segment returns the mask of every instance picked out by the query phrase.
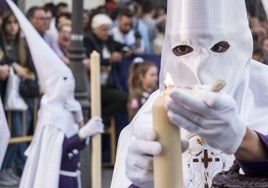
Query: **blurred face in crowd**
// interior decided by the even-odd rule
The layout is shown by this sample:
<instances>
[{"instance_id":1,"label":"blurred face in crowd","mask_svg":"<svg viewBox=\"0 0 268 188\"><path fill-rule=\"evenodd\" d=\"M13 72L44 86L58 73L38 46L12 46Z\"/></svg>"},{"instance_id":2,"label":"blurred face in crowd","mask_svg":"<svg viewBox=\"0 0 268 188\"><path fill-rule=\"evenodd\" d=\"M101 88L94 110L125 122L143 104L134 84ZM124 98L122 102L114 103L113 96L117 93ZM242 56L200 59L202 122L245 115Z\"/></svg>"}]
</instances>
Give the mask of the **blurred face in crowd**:
<instances>
[{"instance_id":1,"label":"blurred face in crowd","mask_svg":"<svg viewBox=\"0 0 268 188\"><path fill-rule=\"evenodd\" d=\"M57 15L65 14L66 13L70 13L68 6L61 6L58 8Z\"/></svg>"},{"instance_id":2,"label":"blurred face in crowd","mask_svg":"<svg viewBox=\"0 0 268 188\"><path fill-rule=\"evenodd\" d=\"M47 29L51 28L50 27L52 16L52 12L50 11L46 11L45 14L46 15L45 18L45 24Z\"/></svg>"},{"instance_id":3,"label":"blurred face in crowd","mask_svg":"<svg viewBox=\"0 0 268 188\"><path fill-rule=\"evenodd\" d=\"M41 9L39 9L35 11L34 16L34 17L30 19L30 21L37 31L42 35L43 35L48 28L47 27L47 19L48 19L45 11Z\"/></svg>"},{"instance_id":4,"label":"blurred face in crowd","mask_svg":"<svg viewBox=\"0 0 268 188\"><path fill-rule=\"evenodd\" d=\"M85 11L83 13L83 28L87 28L89 26L90 16L89 18L89 13Z\"/></svg>"},{"instance_id":5,"label":"blurred face in crowd","mask_svg":"<svg viewBox=\"0 0 268 188\"><path fill-rule=\"evenodd\" d=\"M158 84L158 80L157 67L155 66L150 66L148 70L145 74L146 75L141 75L141 80L143 89L147 90L149 89L156 88Z\"/></svg>"},{"instance_id":6,"label":"blurred face in crowd","mask_svg":"<svg viewBox=\"0 0 268 188\"><path fill-rule=\"evenodd\" d=\"M133 19L132 17L128 17L124 15L120 15L122 16L119 16L118 22L119 26L119 30L124 34L127 34L132 28Z\"/></svg>"},{"instance_id":7,"label":"blurred face in crowd","mask_svg":"<svg viewBox=\"0 0 268 188\"><path fill-rule=\"evenodd\" d=\"M66 25L62 26L59 30L58 37L58 42L60 47L66 49L68 49L70 47L71 41L71 25Z\"/></svg>"},{"instance_id":8,"label":"blurred face in crowd","mask_svg":"<svg viewBox=\"0 0 268 188\"><path fill-rule=\"evenodd\" d=\"M262 45L264 53L264 54L268 54L268 38L267 38L263 40L263 47Z\"/></svg>"},{"instance_id":9,"label":"blurred face in crowd","mask_svg":"<svg viewBox=\"0 0 268 188\"><path fill-rule=\"evenodd\" d=\"M3 26L4 28L5 36L11 38L15 38L17 35L19 31L19 25L17 20L15 16L13 15L9 15L6 19Z\"/></svg>"},{"instance_id":10,"label":"blurred face in crowd","mask_svg":"<svg viewBox=\"0 0 268 188\"><path fill-rule=\"evenodd\" d=\"M252 59L253 59L261 63L264 63L264 59L262 55L260 54L253 54Z\"/></svg>"},{"instance_id":11,"label":"blurred face in crowd","mask_svg":"<svg viewBox=\"0 0 268 188\"><path fill-rule=\"evenodd\" d=\"M110 32L111 26L109 25L104 24L98 27L93 29L93 33L102 41L104 42L108 40Z\"/></svg>"},{"instance_id":12,"label":"blurred face in crowd","mask_svg":"<svg viewBox=\"0 0 268 188\"><path fill-rule=\"evenodd\" d=\"M57 28L61 25L66 22L67 22L71 21L64 15L60 15L58 18Z\"/></svg>"}]
</instances>

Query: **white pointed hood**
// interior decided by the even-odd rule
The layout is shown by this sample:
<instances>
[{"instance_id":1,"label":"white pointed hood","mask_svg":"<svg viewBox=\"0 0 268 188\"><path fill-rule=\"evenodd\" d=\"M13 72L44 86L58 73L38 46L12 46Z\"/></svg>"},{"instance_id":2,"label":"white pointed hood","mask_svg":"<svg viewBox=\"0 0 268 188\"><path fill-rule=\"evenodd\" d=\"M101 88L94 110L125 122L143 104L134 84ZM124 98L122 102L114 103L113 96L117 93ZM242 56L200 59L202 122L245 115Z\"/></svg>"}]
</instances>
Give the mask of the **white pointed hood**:
<instances>
[{"instance_id":1,"label":"white pointed hood","mask_svg":"<svg viewBox=\"0 0 268 188\"><path fill-rule=\"evenodd\" d=\"M48 124L50 124L59 128L64 131L67 137L71 136L77 131L77 127L70 112L75 111L81 109L80 104L76 101L74 97L75 81L73 75L71 71L56 54L49 46L40 35L34 28L24 15L12 1L6 0L15 15L16 16L22 31L23 31L30 49L36 71L39 79L39 83L45 94L42 96L41 105L38 116L38 124L42 126ZM74 127L67 125L74 124Z\"/></svg>"},{"instance_id":2,"label":"white pointed hood","mask_svg":"<svg viewBox=\"0 0 268 188\"><path fill-rule=\"evenodd\" d=\"M177 86L184 86L191 87L196 84L211 84L217 79L224 79L227 84L224 91L231 92L241 79L241 75L245 73L251 58L252 50L253 46L251 33L248 24L245 4L244 0L192 0L169 0L168 7L166 31L166 35L164 45L162 49L162 54L160 78L160 87L163 89L164 80L168 71ZM211 49L214 45L221 41L225 41L229 43L230 47L226 52L220 53L214 53ZM179 45L186 45L191 47L193 51L185 55L177 56L171 51Z\"/></svg>"}]
</instances>

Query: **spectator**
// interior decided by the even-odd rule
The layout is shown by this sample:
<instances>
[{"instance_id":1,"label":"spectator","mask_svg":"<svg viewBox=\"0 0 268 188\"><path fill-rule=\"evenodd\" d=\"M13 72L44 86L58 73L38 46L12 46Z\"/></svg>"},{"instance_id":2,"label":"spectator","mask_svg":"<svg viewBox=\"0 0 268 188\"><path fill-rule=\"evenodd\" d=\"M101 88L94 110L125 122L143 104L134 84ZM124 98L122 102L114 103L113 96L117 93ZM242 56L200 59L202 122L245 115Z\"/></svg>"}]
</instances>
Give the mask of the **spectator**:
<instances>
[{"instance_id":1,"label":"spectator","mask_svg":"<svg viewBox=\"0 0 268 188\"><path fill-rule=\"evenodd\" d=\"M134 30L132 29L133 23L133 16L132 12L128 9L122 9L124 10L120 10L118 16L117 20L118 22L117 26L115 26L112 30L112 35L115 41L116 41L128 46L135 51L136 51L136 42Z\"/></svg>"},{"instance_id":2,"label":"spectator","mask_svg":"<svg viewBox=\"0 0 268 188\"><path fill-rule=\"evenodd\" d=\"M65 62L63 63L69 64L70 62L69 58L68 57L69 52L68 51L70 47L71 43L71 30L72 32L71 22L70 20L66 20L64 21L58 25L58 44L61 50L64 55L65 56L61 59Z\"/></svg>"},{"instance_id":3,"label":"spectator","mask_svg":"<svg viewBox=\"0 0 268 188\"><path fill-rule=\"evenodd\" d=\"M148 0L147 0L142 3L142 19L148 29L149 37L150 47L151 47L150 51L152 51L152 45L155 38L158 32L154 18L155 10L152 5L152 3Z\"/></svg>"},{"instance_id":4,"label":"spectator","mask_svg":"<svg viewBox=\"0 0 268 188\"><path fill-rule=\"evenodd\" d=\"M262 47L260 45L256 45L253 50L253 54L252 59L253 59L261 63L265 63L264 58L264 53Z\"/></svg>"},{"instance_id":5,"label":"spectator","mask_svg":"<svg viewBox=\"0 0 268 188\"><path fill-rule=\"evenodd\" d=\"M124 45L113 40L113 39L109 34L110 29L112 24L112 20L108 16L104 14L98 14L93 17L91 25L92 27L92 34L88 35L85 39L84 43L86 50L87 56L89 57L92 51L95 50L101 55L101 78L102 88L101 86L102 94L102 112L105 119L109 118L114 115L122 109L126 105L127 99L127 94L117 89L115 81L113 75L117 67L119 67L123 57L122 50L125 46ZM90 69L90 65L86 65L89 69Z\"/></svg>"},{"instance_id":6,"label":"spectator","mask_svg":"<svg viewBox=\"0 0 268 188\"><path fill-rule=\"evenodd\" d=\"M264 60L265 64L268 64L268 36L264 36L261 41L261 44L264 55Z\"/></svg>"},{"instance_id":7,"label":"spectator","mask_svg":"<svg viewBox=\"0 0 268 188\"><path fill-rule=\"evenodd\" d=\"M101 95L102 115L105 125L108 126L110 125L110 120L112 116L116 117L123 111L121 110L126 110L127 99L128 97L126 93L122 91L117 88L116 75L116 71L120 68L120 64L123 58L127 53L123 54L122 51L125 46L122 44L117 42L109 35L112 23L112 21L107 15L103 14L98 14L93 17L91 24L92 33L84 38L84 44L86 49L86 53L88 57L95 49L100 55L101 59ZM109 161L108 157L110 152L108 147L107 140L103 139L103 162ZM120 122L116 124L116 131L118 135L122 128ZM86 63L85 59L84 62L88 70L90 70L90 59ZM127 120L127 117L123 118Z\"/></svg>"},{"instance_id":8,"label":"spectator","mask_svg":"<svg viewBox=\"0 0 268 188\"><path fill-rule=\"evenodd\" d=\"M55 23L55 25L58 31L58 26L63 23L68 22L71 20L71 14L69 13L63 13L61 14L56 16Z\"/></svg>"},{"instance_id":9,"label":"spectator","mask_svg":"<svg viewBox=\"0 0 268 188\"><path fill-rule=\"evenodd\" d=\"M85 36L89 34L91 32L90 27L90 11L88 10L84 10L83 13L83 32Z\"/></svg>"},{"instance_id":10,"label":"spectator","mask_svg":"<svg viewBox=\"0 0 268 188\"><path fill-rule=\"evenodd\" d=\"M155 12L156 10L156 12L154 16L154 18L157 26L159 23L160 22L164 19L165 21L166 19L166 7L165 6L161 6L157 8L156 8Z\"/></svg>"},{"instance_id":11,"label":"spectator","mask_svg":"<svg viewBox=\"0 0 268 188\"><path fill-rule=\"evenodd\" d=\"M51 19L50 18L50 23L49 28L47 32L51 35L53 36L54 40L57 40L58 35L57 30L55 25L56 9L56 5L55 7L54 3L47 3L44 5L44 9L48 18L50 17Z\"/></svg>"},{"instance_id":12,"label":"spectator","mask_svg":"<svg viewBox=\"0 0 268 188\"><path fill-rule=\"evenodd\" d=\"M53 14L51 10L49 9L45 9L44 7L45 15L45 22L44 22L46 26L46 31L48 31L50 29L51 23L53 16Z\"/></svg>"},{"instance_id":13,"label":"spectator","mask_svg":"<svg viewBox=\"0 0 268 188\"><path fill-rule=\"evenodd\" d=\"M136 57L133 61L130 67L128 84L129 82L129 98L128 105L129 121L133 120L132 119L144 103L146 102L150 95L152 93L157 89L158 77L158 73L157 66L151 62L147 61L140 57Z\"/></svg>"},{"instance_id":14,"label":"spectator","mask_svg":"<svg viewBox=\"0 0 268 188\"><path fill-rule=\"evenodd\" d=\"M67 3L63 2L59 2L56 6L56 16L57 16L61 14L70 13L69 7Z\"/></svg>"},{"instance_id":15,"label":"spectator","mask_svg":"<svg viewBox=\"0 0 268 188\"><path fill-rule=\"evenodd\" d=\"M49 22L50 18L48 18L45 11L42 7L34 6L28 10L26 15L29 20L34 27L37 31L43 38L54 51L61 57L63 57L63 54L59 48L57 42L50 33L47 32L48 28L48 26L47 22Z\"/></svg>"},{"instance_id":16,"label":"spectator","mask_svg":"<svg viewBox=\"0 0 268 188\"><path fill-rule=\"evenodd\" d=\"M142 53L150 54L151 52L151 47L150 42L149 31L147 26L142 19L142 5L140 1L136 0L134 1L128 1L120 3L118 4L124 7L128 7L134 14L133 27L134 33L135 31L136 45L137 43L136 49L140 49L139 52Z\"/></svg>"},{"instance_id":17,"label":"spectator","mask_svg":"<svg viewBox=\"0 0 268 188\"><path fill-rule=\"evenodd\" d=\"M162 50L162 45L164 41L165 33L165 29L166 19L164 19L158 23L157 26L158 30L158 34L157 34L155 39L153 41L152 48L152 52L155 54L161 54Z\"/></svg>"},{"instance_id":18,"label":"spectator","mask_svg":"<svg viewBox=\"0 0 268 188\"><path fill-rule=\"evenodd\" d=\"M0 36L0 92L1 100L4 101L7 81L9 74L9 67L7 59L6 61L6 56L4 51L4 47L2 46L4 46L2 36Z\"/></svg>"},{"instance_id":19,"label":"spectator","mask_svg":"<svg viewBox=\"0 0 268 188\"><path fill-rule=\"evenodd\" d=\"M106 0L105 5L106 9L110 12L113 12L116 8L116 6L118 2L118 0Z\"/></svg>"},{"instance_id":20,"label":"spectator","mask_svg":"<svg viewBox=\"0 0 268 188\"><path fill-rule=\"evenodd\" d=\"M267 33L266 29L261 23L259 19L255 17L250 17L249 22L252 34L253 33L255 33L261 37L265 36Z\"/></svg>"}]
</instances>

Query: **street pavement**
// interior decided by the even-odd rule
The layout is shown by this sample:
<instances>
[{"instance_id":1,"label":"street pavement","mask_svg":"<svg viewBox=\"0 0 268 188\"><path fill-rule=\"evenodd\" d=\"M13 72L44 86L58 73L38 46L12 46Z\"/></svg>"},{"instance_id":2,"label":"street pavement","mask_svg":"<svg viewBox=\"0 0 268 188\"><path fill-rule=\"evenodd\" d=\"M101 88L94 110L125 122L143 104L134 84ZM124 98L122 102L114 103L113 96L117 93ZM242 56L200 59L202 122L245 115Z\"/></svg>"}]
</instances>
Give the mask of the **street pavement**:
<instances>
[{"instance_id":1,"label":"street pavement","mask_svg":"<svg viewBox=\"0 0 268 188\"><path fill-rule=\"evenodd\" d=\"M110 188L111 181L113 172L113 168L109 167L104 167L102 170L102 188ZM1 186L0 184L0 188L18 188L18 186L11 186L5 187L7 186ZM83 187L86 188L90 188L88 187Z\"/></svg>"}]
</instances>

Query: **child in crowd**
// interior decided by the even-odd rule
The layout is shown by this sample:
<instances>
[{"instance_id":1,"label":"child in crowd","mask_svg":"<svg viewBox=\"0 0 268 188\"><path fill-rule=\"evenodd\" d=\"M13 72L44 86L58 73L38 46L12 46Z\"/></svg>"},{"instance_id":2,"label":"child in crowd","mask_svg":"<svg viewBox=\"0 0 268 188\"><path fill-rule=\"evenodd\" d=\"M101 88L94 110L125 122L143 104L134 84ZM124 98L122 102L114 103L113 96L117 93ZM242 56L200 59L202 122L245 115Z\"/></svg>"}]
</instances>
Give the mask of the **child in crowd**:
<instances>
[{"instance_id":1,"label":"child in crowd","mask_svg":"<svg viewBox=\"0 0 268 188\"><path fill-rule=\"evenodd\" d=\"M140 108L146 101L152 92L153 92L157 89L158 75L158 70L157 66L153 63L149 61L147 61L140 57L136 57L133 61L132 65L130 66L129 83L129 97L128 106L129 120L131 120Z\"/></svg>"}]
</instances>

